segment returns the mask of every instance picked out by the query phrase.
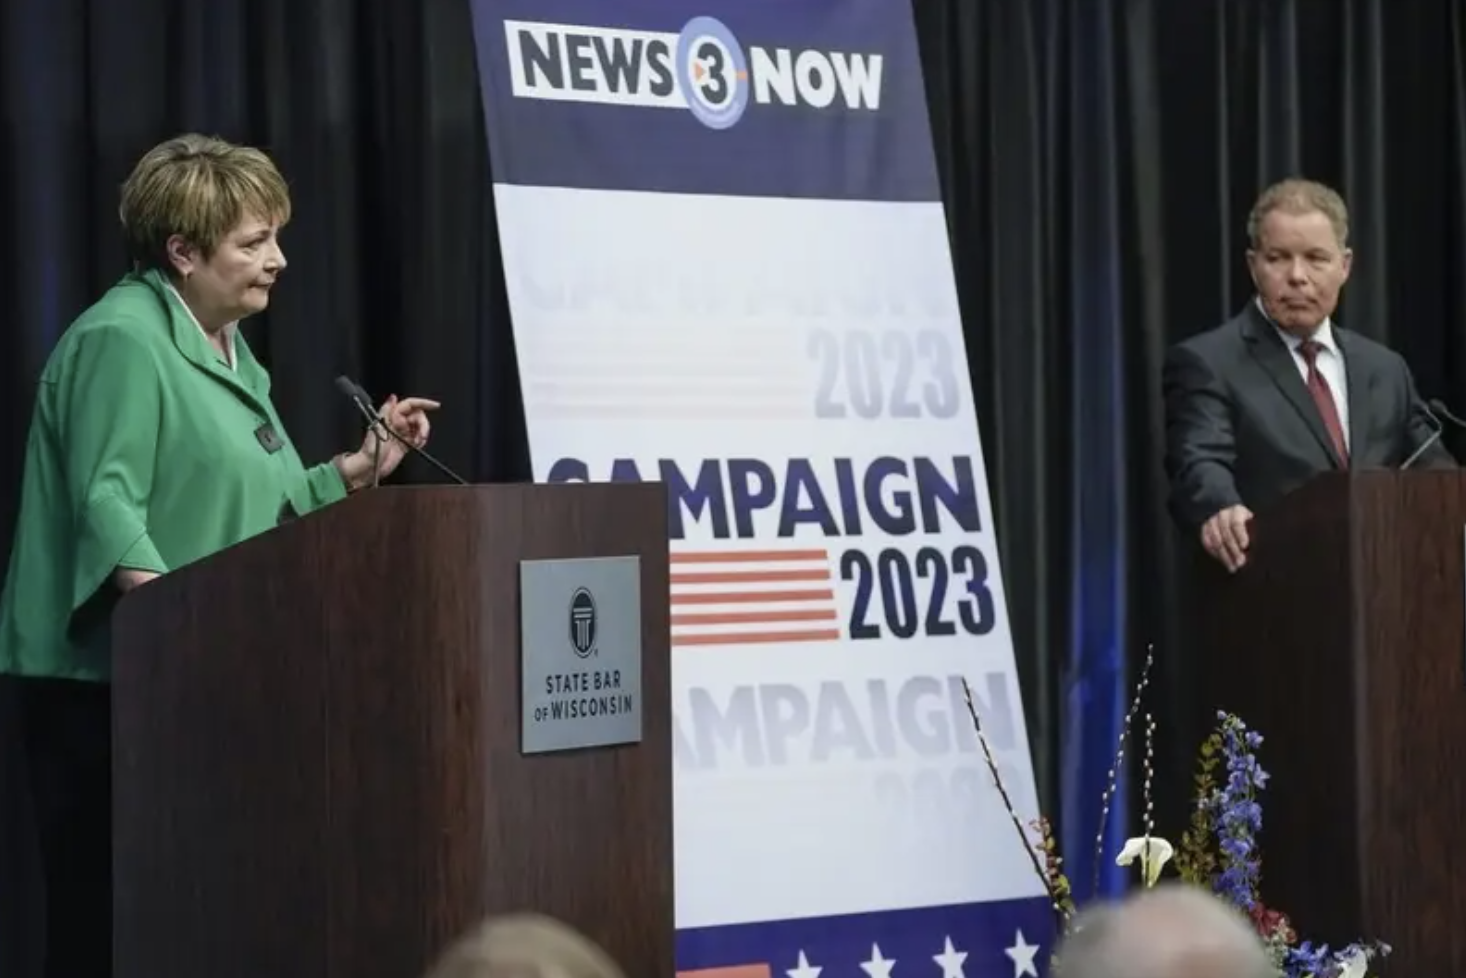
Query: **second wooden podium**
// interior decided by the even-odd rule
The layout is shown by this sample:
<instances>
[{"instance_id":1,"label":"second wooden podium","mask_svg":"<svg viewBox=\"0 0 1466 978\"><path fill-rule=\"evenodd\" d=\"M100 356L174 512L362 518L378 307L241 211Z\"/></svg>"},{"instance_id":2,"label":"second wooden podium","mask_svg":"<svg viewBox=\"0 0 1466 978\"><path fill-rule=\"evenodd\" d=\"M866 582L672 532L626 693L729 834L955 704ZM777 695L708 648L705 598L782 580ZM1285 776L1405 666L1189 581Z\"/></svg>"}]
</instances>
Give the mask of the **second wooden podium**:
<instances>
[{"instance_id":1,"label":"second wooden podium","mask_svg":"<svg viewBox=\"0 0 1466 978\"><path fill-rule=\"evenodd\" d=\"M1202 614L1190 624L1202 654L1202 682L1207 708L1233 711L1265 737L1258 760L1273 777L1263 794L1261 893L1269 906L1290 914L1304 936L1336 947L1355 939L1381 939L1395 951L1372 975L1466 975L1466 944L1460 929L1466 917L1466 845L1455 842L1466 821L1466 618L1466 474L1455 471L1368 471L1321 475L1254 520L1248 566L1230 577L1213 564L1202 587Z\"/></svg>"},{"instance_id":2,"label":"second wooden podium","mask_svg":"<svg viewBox=\"0 0 1466 978\"><path fill-rule=\"evenodd\" d=\"M529 909L559 916L599 941L634 975L673 975L672 779L666 497L660 484L392 488L365 492L160 579L122 602L114 619L115 974L120 978L416 978L452 939L488 913ZM520 561L627 555L639 558L642 728L640 742L545 753L521 752Z\"/></svg>"}]
</instances>

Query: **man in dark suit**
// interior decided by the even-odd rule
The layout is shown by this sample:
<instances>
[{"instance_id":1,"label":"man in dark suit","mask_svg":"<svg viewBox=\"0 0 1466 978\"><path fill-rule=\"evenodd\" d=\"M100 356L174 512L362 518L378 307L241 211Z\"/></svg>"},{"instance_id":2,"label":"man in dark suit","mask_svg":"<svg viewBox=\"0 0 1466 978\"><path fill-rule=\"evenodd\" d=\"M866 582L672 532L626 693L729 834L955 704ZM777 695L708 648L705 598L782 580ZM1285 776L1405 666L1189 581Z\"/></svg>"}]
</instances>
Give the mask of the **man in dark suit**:
<instances>
[{"instance_id":1,"label":"man in dark suit","mask_svg":"<svg viewBox=\"0 0 1466 978\"><path fill-rule=\"evenodd\" d=\"M1162 372L1166 419L1166 464L1172 516L1189 531L1198 533L1204 549L1233 572L1245 564L1252 510L1268 506L1321 471L1350 468L1398 468L1435 433L1437 424L1418 395L1410 370L1401 356L1364 336L1343 329L1331 319L1351 266L1346 205L1335 191L1312 181L1286 180L1263 192L1247 221L1251 246L1246 256L1257 295L1231 321L1171 348ZM1413 464L1417 466L1455 466L1454 458L1436 441Z\"/></svg>"}]
</instances>

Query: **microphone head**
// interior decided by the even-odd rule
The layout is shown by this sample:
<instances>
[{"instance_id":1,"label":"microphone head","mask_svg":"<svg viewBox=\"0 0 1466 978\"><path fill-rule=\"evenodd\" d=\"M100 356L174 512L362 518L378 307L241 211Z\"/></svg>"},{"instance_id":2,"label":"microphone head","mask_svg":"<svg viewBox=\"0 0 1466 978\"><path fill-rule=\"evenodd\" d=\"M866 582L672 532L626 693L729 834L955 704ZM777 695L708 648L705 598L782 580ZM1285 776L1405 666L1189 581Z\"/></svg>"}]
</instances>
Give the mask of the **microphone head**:
<instances>
[{"instance_id":1,"label":"microphone head","mask_svg":"<svg viewBox=\"0 0 1466 978\"><path fill-rule=\"evenodd\" d=\"M345 375L341 375L335 378L334 384L337 389L349 399L359 402L370 410L372 406L371 398L364 389L349 377Z\"/></svg>"},{"instance_id":2,"label":"microphone head","mask_svg":"<svg viewBox=\"0 0 1466 978\"><path fill-rule=\"evenodd\" d=\"M1451 411L1444 401L1438 398L1432 398L1427 403L1427 410L1431 417L1435 419L1437 425L1442 425L1446 422L1459 429L1466 429L1466 422Z\"/></svg>"}]
</instances>

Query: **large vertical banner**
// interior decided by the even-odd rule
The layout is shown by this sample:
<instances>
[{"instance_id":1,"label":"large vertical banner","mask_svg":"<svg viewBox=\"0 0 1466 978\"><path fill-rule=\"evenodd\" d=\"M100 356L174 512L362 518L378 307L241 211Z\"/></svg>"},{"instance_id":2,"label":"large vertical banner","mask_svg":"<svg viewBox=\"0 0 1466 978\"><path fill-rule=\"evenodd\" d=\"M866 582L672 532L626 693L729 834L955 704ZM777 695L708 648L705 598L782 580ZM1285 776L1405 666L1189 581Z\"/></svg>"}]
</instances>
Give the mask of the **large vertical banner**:
<instances>
[{"instance_id":1,"label":"large vertical banner","mask_svg":"<svg viewBox=\"0 0 1466 978\"><path fill-rule=\"evenodd\" d=\"M1026 818L1037 814L1025 729L909 3L897 0L473 0L475 30L504 259L536 481L661 480L671 493L678 970L736 969L740 978L974 978L1039 974L1053 929L1031 861L992 783L962 695L966 676L1014 803Z\"/></svg>"}]
</instances>

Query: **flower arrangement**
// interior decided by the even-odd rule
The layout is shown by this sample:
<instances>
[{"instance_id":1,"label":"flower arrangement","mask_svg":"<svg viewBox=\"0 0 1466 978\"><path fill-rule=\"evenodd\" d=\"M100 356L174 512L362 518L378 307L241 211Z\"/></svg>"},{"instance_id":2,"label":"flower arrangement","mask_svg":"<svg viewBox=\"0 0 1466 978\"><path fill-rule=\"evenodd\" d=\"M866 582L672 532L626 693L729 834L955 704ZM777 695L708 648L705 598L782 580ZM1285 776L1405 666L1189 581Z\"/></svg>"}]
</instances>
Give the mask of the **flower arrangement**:
<instances>
[{"instance_id":1,"label":"flower arrangement","mask_svg":"<svg viewBox=\"0 0 1466 978\"><path fill-rule=\"evenodd\" d=\"M1142 835L1128 839L1114 860L1118 866L1139 865L1143 886L1155 886L1165 866L1172 861L1179 879L1208 889L1248 916L1266 947L1280 978L1366 978L1369 961L1389 955L1390 947L1382 942L1357 942L1336 950L1301 939L1284 913L1267 907L1259 895L1261 862L1258 838L1262 825L1262 806L1258 798L1269 780L1257 757L1264 738L1233 714L1219 710L1215 729L1200 745L1191 820L1178 847L1154 833L1152 800L1154 719L1145 714L1144 738ZM1039 817L1026 827L1011 804L968 688L966 700L989 771L1054 908L1061 934L1067 934L1076 912L1073 892L1047 818ZM1149 649L1123 726L1102 802L1100 824L1096 839L1094 892L1098 890L1105 826L1132 727L1140 709L1152 661ZM1224 766L1225 779L1219 783L1218 766Z\"/></svg>"}]
</instances>

